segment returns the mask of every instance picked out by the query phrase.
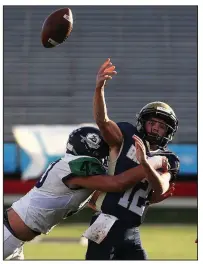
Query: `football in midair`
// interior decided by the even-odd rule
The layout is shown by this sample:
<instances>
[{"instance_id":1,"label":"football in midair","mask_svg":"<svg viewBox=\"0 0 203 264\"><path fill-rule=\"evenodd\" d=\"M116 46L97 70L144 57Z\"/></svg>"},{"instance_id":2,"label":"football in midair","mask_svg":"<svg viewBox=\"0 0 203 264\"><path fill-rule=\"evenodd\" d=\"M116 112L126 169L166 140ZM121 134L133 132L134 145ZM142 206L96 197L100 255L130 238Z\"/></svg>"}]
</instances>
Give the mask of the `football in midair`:
<instances>
[{"instance_id":1,"label":"football in midair","mask_svg":"<svg viewBox=\"0 0 203 264\"><path fill-rule=\"evenodd\" d=\"M64 42L69 36L72 30L73 26L73 19L72 12L70 8L64 8L57 10L52 13L48 16L44 22L42 27L41 38L42 43L45 48L51 48L56 46Z\"/></svg>"}]
</instances>

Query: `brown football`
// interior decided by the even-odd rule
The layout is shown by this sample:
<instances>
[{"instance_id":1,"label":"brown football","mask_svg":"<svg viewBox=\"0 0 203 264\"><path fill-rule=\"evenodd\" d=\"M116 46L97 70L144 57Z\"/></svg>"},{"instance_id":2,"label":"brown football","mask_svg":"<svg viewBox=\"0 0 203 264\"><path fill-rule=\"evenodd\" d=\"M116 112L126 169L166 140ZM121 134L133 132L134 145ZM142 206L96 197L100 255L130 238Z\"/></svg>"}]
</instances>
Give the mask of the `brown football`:
<instances>
[{"instance_id":1,"label":"brown football","mask_svg":"<svg viewBox=\"0 0 203 264\"><path fill-rule=\"evenodd\" d=\"M57 10L52 13L48 16L44 22L42 27L41 38L42 43L45 48L51 48L56 46L60 44L65 41L70 34L72 30L73 26L73 19L72 12L70 8L63 8L58 10Z\"/></svg>"}]
</instances>

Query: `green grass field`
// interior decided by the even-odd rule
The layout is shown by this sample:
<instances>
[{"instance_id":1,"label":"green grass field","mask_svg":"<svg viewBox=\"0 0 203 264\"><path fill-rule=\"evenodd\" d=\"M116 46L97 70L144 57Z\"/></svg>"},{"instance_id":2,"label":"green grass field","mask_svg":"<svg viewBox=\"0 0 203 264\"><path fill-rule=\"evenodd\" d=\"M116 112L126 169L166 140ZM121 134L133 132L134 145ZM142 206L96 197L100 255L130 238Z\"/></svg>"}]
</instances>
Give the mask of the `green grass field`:
<instances>
[{"instance_id":1,"label":"green grass field","mask_svg":"<svg viewBox=\"0 0 203 264\"><path fill-rule=\"evenodd\" d=\"M197 260L197 246L194 242L197 236L197 227L194 225L143 225L141 228L141 236L143 245L147 252L149 259L164 260ZM57 227L47 236L41 236L42 240L31 242L26 244L24 249L25 259L35 260L44 259L50 259L83 260L86 252L86 246L82 246L75 240L79 239L84 230L86 229L87 225L74 225L70 224ZM70 242L65 240L70 239Z\"/></svg>"}]
</instances>

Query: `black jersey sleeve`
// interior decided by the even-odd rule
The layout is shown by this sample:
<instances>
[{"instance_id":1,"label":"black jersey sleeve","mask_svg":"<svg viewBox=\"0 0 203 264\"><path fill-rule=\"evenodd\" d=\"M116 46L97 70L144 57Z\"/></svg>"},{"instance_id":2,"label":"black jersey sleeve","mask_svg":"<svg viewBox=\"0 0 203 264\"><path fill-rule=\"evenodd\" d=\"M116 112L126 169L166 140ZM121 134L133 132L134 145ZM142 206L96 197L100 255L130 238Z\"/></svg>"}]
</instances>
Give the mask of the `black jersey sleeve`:
<instances>
[{"instance_id":1,"label":"black jersey sleeve","mask_svg":"<svg viewBox=\"0 0 203 264\"><path fill-rule=\"evenodd\" d=\"M172 152L167 155L166 153L166 156L168 159L170 166L169 172L171 173L171 181L177 180L176 179L176 178L179 172L180 168L180 161L178 157L173 153Z\"/></svg>"}]
</instances>

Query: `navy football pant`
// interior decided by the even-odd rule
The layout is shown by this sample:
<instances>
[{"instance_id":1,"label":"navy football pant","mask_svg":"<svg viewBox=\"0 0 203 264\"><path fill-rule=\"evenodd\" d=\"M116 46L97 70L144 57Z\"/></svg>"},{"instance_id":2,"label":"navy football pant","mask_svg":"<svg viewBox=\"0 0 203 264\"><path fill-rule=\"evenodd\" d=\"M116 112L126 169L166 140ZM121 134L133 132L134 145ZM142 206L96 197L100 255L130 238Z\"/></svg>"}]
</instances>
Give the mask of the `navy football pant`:
<instances>
[{"instance_id":1,"label":"navy football pant","mask_svg":"<svg viewBox=\"0 0 203 264\"><path fill-rule=\"evenodd\" d=\"M99 244L89 240L88 242L88 246L86 254L86 260L147 260L147 255L145 251L142 247L139 233L139 229L136 227L131 228L127 228L123 225L121 221L117 220L114 224L109 232L107 237ZM96 220L97 216L93 216L91 224Z\"/></svg>"}]
</instances>

